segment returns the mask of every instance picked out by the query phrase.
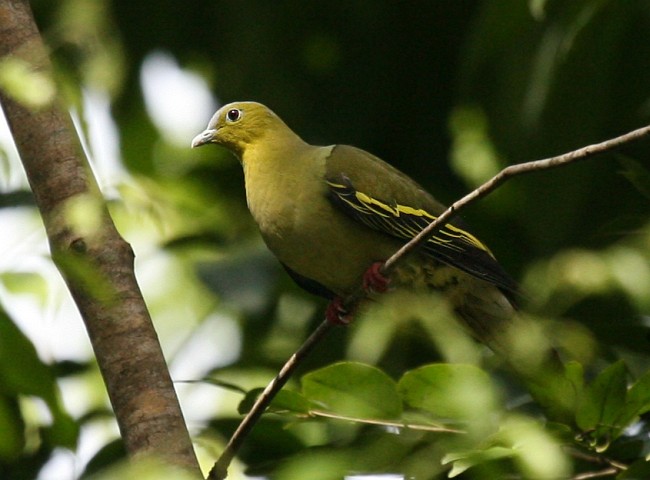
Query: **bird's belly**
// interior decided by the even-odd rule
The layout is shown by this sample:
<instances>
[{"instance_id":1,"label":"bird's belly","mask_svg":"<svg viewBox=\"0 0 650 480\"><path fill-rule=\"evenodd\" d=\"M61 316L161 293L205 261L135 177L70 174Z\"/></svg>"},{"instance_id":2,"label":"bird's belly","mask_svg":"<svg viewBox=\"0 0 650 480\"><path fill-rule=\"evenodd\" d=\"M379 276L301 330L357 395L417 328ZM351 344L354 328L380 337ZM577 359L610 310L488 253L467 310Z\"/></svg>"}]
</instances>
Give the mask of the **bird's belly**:
<instances>
[{"instance_id":1,"label":"bird's belly","mask_svg":"<svg viewBox=\"0 0 650 480\"><path fill-rule=\"evenodd\" d=\"M362 275L372 263L385 260L399 247L400 243L353 222L336 211L335 214L322 216L319 222L308 221L303 218L294 218L290 226L266 229L261 230L263 237L270 250L289 268L302 276L312 279L336 294L343 295L350 293L361 284Z\"/></svg>"}]
</instances>

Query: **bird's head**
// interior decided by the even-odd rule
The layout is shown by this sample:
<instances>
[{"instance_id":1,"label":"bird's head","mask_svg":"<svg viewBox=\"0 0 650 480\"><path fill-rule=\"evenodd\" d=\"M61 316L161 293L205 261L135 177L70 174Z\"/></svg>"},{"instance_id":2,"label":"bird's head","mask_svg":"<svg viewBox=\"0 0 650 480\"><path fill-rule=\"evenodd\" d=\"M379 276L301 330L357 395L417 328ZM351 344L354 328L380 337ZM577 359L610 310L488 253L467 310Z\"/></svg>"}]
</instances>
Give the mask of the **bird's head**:
<instances>
[{"instance_id":1,"label":"bird's head","mask_svg":"<svg viewBox=\"0 0 650 480\"><path fill-rule=\"evenodd\" d=\"M193 139L191 144L192 148L212 143L226 147L241 158L242 154L248 146L262 139L269 133L276 135L286 130L291 132L279 117L267 107L259 103L253 102L235 102L223 106L216 112L209 122L207 128Z\"/></svg>"}]
</instances>

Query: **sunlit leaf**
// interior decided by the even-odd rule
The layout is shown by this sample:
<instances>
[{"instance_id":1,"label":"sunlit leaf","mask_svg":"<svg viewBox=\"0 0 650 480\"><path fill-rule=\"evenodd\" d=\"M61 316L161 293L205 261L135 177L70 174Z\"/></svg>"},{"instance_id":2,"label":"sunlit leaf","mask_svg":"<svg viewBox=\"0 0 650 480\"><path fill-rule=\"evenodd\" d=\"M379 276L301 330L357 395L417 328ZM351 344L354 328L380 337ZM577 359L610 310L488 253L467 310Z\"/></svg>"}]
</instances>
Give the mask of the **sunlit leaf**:
<instances>
[{"instance_id":1,"label":"sunlit leaf","mask_svg":"<svg viewBox=\"0 0 650 480\"><path fill-rule=\"evenodd\" d=\"M341 362L304 375L301 380L303 394L312 404L317 409L322 409L345 416L380 419L398 418L402 410L401 402L395 382L378 368L354 362Z\"/></svg>"},{"instance_id":2,"label":"sunlit leaf","mask_svg":"<svg viewBox=\"0 0 650 480\"><path fill-rule=\"evenodd\" d=\"M413 408L425 410L439 417L445 417L459 419L468 419L489 415L496 410L498 403L498 396L488 375L480 369L472 365L452 364L433 364L418 368L406 373L400 380L398 386L405 403Z\"/></svg>"},{"instance_id":3,"label":"sunlit leaf","mask_svg":"<svg viewBox=\"0 0 650 480\"><path fill-rule=\"evenodd\" d=\"M55 86L51 78L44 73L36 70L27 62L21 59L12 57L5 57L0 63L0 86L18 101L30 107L43 107L49 104L55 93Z\"/></svg>"},{"instance_id":4,"label":"sunlit leaf","mask_svg":"<svg viewBox=\"0 0 650 480\"><path fill-rule=\"evenodd\" d=\"M164 462L151 458L138 457L112 466L99 472L91 478L95 480L129 479L148 480L157 480L161 478L172 478L176 480L192 480L197 478L195 473L183 469L168 462Z\"/></svg>"},{"instance_id":5,"label":"sunlit leaf","mask_svg":"<svg viewBox=\"0 0 650 480\"><path fill-rule=\"evenodd\" d=\"M454 478L472 467L489 461L512 457L517 453L512 448L496 446L481 450L474 450L457 453L450 453L444 456L442 460L443 464L452 464L452 468L447 477Z\"/></svg>"},{"instance_id":6,"label":"sunlit leaf","mask_svg":"<svg viewBox=\"0 0 650 480\"><path fill-rule=\"evenodd\" d=\"M9 292L16 294L28 294L33 296L38 299L41 304L46 300L48 291L48 285L42 275L34 272L4 272L0 274L0 280Z\"/></svg>"},{"instance_id":7,"label":"sunlit leaf","mask_svg":"<svg viewBox=\"0 0 650 480\"><path fill-rule=\"evenodd\" d=\"M346 478L346 474L354 463L354 459L351 453L346 451L332 452L307 451L294 457L289 461L285 462L273 478L280 480L293 480L298 479L321 480L335 480Z\"/></svg>"}]
</instances>

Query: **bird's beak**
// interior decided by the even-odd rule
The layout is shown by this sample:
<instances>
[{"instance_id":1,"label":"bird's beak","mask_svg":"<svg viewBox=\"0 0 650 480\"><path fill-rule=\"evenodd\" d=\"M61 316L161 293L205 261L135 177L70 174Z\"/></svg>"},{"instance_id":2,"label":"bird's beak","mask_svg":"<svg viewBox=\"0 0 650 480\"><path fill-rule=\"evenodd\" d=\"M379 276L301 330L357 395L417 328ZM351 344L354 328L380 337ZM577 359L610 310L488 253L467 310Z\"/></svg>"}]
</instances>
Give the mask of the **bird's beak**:
<instances>
[{"instance_id":1,"label":"bird's beak","mask_svg":"<svg viewBox=\"0 0 650 480\"><path fill-rule=\"evenodd\" d=\"M191 147L194 148L213 142L214 138L216 134L216 129L206 129L195 137L194 138L191 143Z\"/></svg>"}]
</instances>

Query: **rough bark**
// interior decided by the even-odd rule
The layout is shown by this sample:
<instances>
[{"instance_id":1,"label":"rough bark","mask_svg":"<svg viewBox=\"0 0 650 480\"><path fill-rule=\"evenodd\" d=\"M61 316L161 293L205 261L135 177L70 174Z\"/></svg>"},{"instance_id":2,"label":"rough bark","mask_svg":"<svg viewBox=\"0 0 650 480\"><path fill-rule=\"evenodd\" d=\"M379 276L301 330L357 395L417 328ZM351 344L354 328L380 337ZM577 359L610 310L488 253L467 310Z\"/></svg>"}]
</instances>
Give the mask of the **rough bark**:
<instances>
[{"instance_id":1,"label":"rough bark","mask_svg":"<svg viewBox=\"0 0 650 480\"><path fill-rule=\"evenodd\" d=\"M54 261L62 274L83 318L102 373L127 451L133 456L153 454L172 464L177 465L199 474L199 467L155 330L134 275L134 255L130 246L118 233L112 221L74 130L71 119L60 98L39 109L29 108L12 98L10 92L0 91L0 99L44 223ZM0 60L19 59L28 63L30 69L51 76L51 65L27 1L21 0L10 1L0 1ZM70 213L80 208L84 216L81 221Z\"/></svg>"}]
</instances>

